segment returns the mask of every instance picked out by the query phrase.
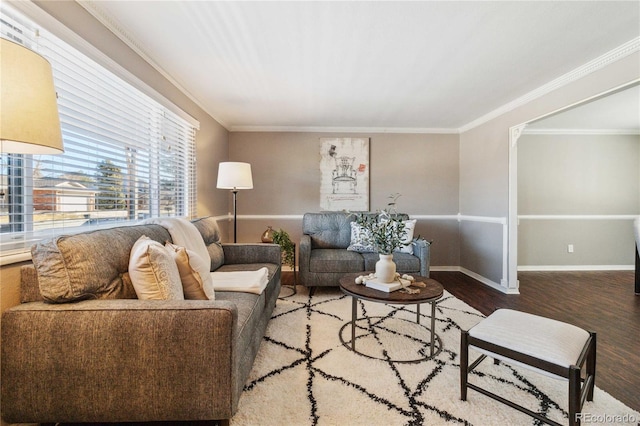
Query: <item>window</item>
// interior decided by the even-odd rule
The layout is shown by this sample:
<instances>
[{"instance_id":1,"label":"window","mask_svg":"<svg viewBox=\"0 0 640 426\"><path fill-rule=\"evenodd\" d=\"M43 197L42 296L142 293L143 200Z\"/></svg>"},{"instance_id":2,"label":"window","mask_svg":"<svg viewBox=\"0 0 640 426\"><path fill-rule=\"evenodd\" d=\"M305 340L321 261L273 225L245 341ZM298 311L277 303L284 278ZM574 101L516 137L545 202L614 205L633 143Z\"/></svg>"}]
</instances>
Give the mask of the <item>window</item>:
<instances>
[{"instance_id":1,"label":"window","mask_svg":"<svg viewBox=\"0 0 640 426\"><path fill-rule=\"evenodd\" d=\"M61 233L80 232L91 228L127 224L150 217L169 216L194 216L196 203L195 160L195 125L161 104L5 4L0 4L0 35L26 46L48 59L52 66L65 150L63 155L31 155L1 154L0 159L0 256L24 251L37 241Z\"/></svg>"}]
</instances>

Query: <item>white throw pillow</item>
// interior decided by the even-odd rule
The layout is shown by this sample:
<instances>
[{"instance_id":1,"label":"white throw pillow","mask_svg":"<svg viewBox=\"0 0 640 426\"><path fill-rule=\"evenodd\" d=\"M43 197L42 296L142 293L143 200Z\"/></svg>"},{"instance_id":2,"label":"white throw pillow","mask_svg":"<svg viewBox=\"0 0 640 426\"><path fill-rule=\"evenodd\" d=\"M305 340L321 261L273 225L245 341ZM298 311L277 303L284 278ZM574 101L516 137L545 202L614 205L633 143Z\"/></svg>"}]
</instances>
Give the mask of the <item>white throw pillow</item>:
<instances>
[{"instance_id":1,"label":"white throw pillow","mask_svg":"<svg viewBox=\"0 0 640 426\"><path fill-rule=\"evenodd\" d=\"M347 248L347 250L352 251L363 253L364 252L376 252L375 248L368 242L368 238L370 238L370 231L363 227L355 221L351 223L351 233L350 244Z\"/></svg>"},{"instance_id":2,"label":"white throw pillow","mask_svg":"<svg viewBox=\"0 0 640 426\"><path fill-rule=\"evenodd\" d=\"M199 256L206 260L210 261L210 257L202 236L196 227L185 218L152 218L144 221L144 223L157 224L162 226L167 229L170 234L174 244L181 246L193 251ZM210 272L211 266L209 263L206 270L198 271L202 274Z\"/></svg>"},{"instance_id":3,"label":"white throw pillow","mask_svg":"<svg viewBox=\"0 0 640 426\"><path fill-rule=\"evenodd\" d=\"M169 251L160 243L142 235L136 242L131 250L129 262L129 274L138 299L145 300L184 300L184 295L178 268Z\"/></svg>"},{"instance_id":4,"label":"white throw pillow","mask_svg":"<svg viewBox=\"0 0 640 426\"><path fill-rule=\"evenodd\" d=\"M407 220L403 221L404 225L405 237L403 241L405 245L395 250L404 253L413 254L413 245L412 243L414 235L414 232L417 220L413 219L414 220Z\"/></svg>"},{"instance_id":5,"label":"white throw pillow","mask_svg":"<svg viewBox=\"0 0 640 426\"><path fill-rule=\"evenodd\" d=\"M200 257L194 251L166 242L165 245L171 255L176 263L182 284L185 299L208 300L215 300L215 293L211 276L208 270L210 263ZM203 269L207 271L204 274L200 273Z\"/></svg>"}]
</instances>

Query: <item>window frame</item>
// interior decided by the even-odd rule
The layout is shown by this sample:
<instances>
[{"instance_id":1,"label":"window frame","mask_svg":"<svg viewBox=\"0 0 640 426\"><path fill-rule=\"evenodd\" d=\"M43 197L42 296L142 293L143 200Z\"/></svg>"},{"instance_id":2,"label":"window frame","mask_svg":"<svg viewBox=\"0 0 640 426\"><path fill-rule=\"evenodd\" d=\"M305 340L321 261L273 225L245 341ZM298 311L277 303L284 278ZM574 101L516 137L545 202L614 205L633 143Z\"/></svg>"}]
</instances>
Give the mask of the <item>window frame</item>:
<instances>
[{"instance_id":1,"label":"window frame","mask_svg":"<svg viewBox=\"0 0 640 426\"><path fill-rule=\"evenodd\" d=\"M187 182L181 195L183 201L173 215L178 216L195 216L197 183L195 167L196 159L195 134L200 128L199 121L191 116L116 62L39 7L30 2L7 2L10 8L15 10L24 15L38 26L60 39L114 75L135 88L172 113L192 126L189 137L194 142L184 149L188 152L182 170L184 175L180 178ZM25 219L18 222L24 224L23 228L4 234L16 238L17 244L25 247L14 249L0 249L0 266L17 262L30 260L31 256L28 242L37 239L49 238L61 233L68 234L116 226L136 225L136 220L129 220L113 224L84 227L77 229L66 227L60 233L49 229L41 231L32 230L33 219ZM17 177L24 182L20 185L16 184L11 192L13 197L22 197L21 204L23 208L20 212L12 212L9 214L19 214L25 216L33 215L33 210L29 209L27 203L33 205L33 195L22 189L26 187L24 180L33 180L33 173L29 172L33 163L33 157L29 155L5 155L4 158L10 158L14 161L23 163L22 175ZM161 215L159 200L158 205L150 211L152 217ZM160 172L152 174L158 176Z\"/></svg>"}]
</instances>

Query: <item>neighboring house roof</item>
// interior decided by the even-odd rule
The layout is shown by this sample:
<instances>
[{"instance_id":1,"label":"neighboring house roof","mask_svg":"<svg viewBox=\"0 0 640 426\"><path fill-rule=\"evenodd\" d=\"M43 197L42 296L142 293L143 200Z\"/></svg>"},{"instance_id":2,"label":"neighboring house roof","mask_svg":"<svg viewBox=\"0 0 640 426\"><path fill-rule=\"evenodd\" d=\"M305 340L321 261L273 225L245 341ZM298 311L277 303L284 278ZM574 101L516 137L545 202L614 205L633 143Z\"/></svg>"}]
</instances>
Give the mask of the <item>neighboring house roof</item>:
<instances>
[{"instance_id":1,"label":"neighboring house roof","mask_svg":"<svg viewBox=\"0 0 640 426\"><path fill-rule=\"evenodd\" d=\"M53 178L43 179L36 178L34 181L34 191L52 190L56 191L75 192L89 194L94 194L100 191L94 188L90 188L79 182L57 179Z\"/></svg>"}]
</instances>

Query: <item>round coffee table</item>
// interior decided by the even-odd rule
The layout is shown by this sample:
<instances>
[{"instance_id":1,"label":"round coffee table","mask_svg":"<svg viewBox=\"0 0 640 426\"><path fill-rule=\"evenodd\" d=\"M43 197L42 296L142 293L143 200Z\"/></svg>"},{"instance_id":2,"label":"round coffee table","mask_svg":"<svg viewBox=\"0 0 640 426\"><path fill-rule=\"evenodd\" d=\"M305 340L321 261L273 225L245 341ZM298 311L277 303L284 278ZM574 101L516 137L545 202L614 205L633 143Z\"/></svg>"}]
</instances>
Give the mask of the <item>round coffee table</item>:
<instances>
[{"instance_id":1,"label":"round coffee table","mask_svg":"<svg viewBox=\"0 0 640 426\"><path fill-rule=\"evenodd\" d=\"M409 294L398 290L388 293L370 288L363 284L356 284L355 280L358 276L370 274L370 272L345 274L339 281L341 290L346 294L352 297L352 319L340 329L340 340L344 346L349 347L348 343L342 337L343 330L351 323L351 341L350 350L370 358L383 359L370 356L357 351L355 334L357 317L357 303L358 299L379 303L390 304L415 304L417 308L416 324L420 324L420 304L425 303L431 303L431 324L430 332L430 355L421 359L406 361L393 361L397 362L418 362L432 358L440 353L442 349L442 342L440 338L435 332L436 304L443 294L443 286L436 280L420 276L414 276L416 282L423 282L426 287L410 287L414 289L418 289L420 293ZM436 351L436 340L438 344Z\"/></svg>"}]
</instances>

